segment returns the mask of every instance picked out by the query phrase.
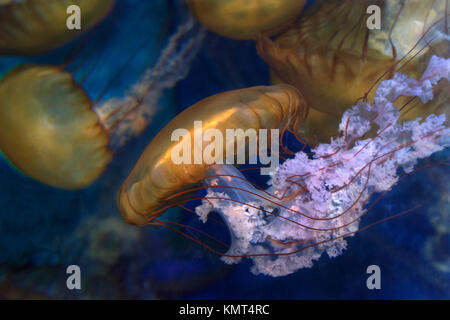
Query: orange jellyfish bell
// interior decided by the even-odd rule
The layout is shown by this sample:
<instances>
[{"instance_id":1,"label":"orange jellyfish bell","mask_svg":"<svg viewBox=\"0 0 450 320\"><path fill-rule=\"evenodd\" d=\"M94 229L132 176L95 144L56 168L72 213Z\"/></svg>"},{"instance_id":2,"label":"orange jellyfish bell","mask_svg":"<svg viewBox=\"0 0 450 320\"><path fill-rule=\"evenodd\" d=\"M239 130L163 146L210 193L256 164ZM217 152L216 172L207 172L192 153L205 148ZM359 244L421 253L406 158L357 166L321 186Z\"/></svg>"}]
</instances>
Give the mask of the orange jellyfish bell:
<instances>
[{"instance_id":1,"label":"orange jellyfish bell","mask_svg":"<svg viewBox=\"0 0 450 320\"><path fill-rule=\"evenodd\" d=\"M97 23L108 14L116 0L75 0L71 1L59 0L24 0L19 2L12 2L1 5L0 10L0 55L13 55L24 56L40 54L53 49L71 40ZM72 5L76 5L80 8L81 18L81 30L69 30L67 26L67 20L70 16L67 8Z\"/></svg>"},{"instance_id":2,"label":"orange jellyfish bell","mask_svg":"<svg viewBox=\"0 0 450 320\"><path fill-rule=\"evenodd\" d=\"M91 110L92 102L85 93L73 80L70 74L59 68L50 66L25 65L16 68L5 75L0 81L0 148L7 158L20 170L27 175L45 184L64 189L76 189L88 186L98 178L112 158L112 154L108 147L108 136L99 121L95 112Z\"/></svg>"},{"instance_id":3,"label":"orange jellyfish bell","mask_svg":"<svg viewBox=\"0 0 450 320\"><path fill-rule=\"evenodd\" d=\"M182 128L188 131L191 136L196 135L194 122L201 120L203 130L213 129L225 135L227 128L240 128L245 131L249 129L279 129L293 128L303 119L306 112L306 106L302 97L298 90L289 85L279 85L275 86L262 86L224 92L204 99L185 110L176 117L165 127L158 134L148 145L134 168L120 189L117 200L119 209L123 217L128 223L136 225L146 225L150 219L160 216L175 201L167 199L181 189L200 182L206 177L206 169L217 161L194 163L175 163L171 155L182 147L185 140L173 141L170 136L178 129ZM215 154L224 156L227 151L234 148L234 141L226 141ZM205 141L192 143L189 154L194 155L199 144L208 145Z\"/></svg>"},{"instance_id":4,"label":"orange jellyfish bell","mask_svg":"<svg viewBox=\"0 0 450 320\"><path fill-rule=\"evenodd\" d=\"M261 32L267 33L271 35L287 26L295 20L302 10L305 4L306 0L248 0L244 1L238 0L187 0L192 12L199 21L208 29L218 34L229 38L238 39L252 39L257 34Z\"/></svg>"},{"instance_id":5,"label":"orange jellyfish bell","mask_svg":"<svg viewBox=\"0 0 450 320\"><path fill-rule=\"evenodd\" d=\"M384 0L375 1L335 0L319 1L303 13L299 20L288 30L273 41L265 36L259 36L257 40L258 53L270 66L275 74L281 81L295 86L304 94L311 111L301 133L306 138L310 136L318 136L327 140L330 134L336 134L342 113L359 98L373 99L377 82L391 77L395 71L417 78L422 74L432 54L449 57L448 18L446 0L427 1L417 0L396 1ZM432 113L448 112L449 92L449 81L443 81L435 90L437 98L425 105L419 102L417 98L413 101L403 98L396 101L403 119L409 120ZM370 16L367 12L368 6L376 4L381 10L380 21L381 29L369 29L367 24Z\"/></svg>"}]
</instances>

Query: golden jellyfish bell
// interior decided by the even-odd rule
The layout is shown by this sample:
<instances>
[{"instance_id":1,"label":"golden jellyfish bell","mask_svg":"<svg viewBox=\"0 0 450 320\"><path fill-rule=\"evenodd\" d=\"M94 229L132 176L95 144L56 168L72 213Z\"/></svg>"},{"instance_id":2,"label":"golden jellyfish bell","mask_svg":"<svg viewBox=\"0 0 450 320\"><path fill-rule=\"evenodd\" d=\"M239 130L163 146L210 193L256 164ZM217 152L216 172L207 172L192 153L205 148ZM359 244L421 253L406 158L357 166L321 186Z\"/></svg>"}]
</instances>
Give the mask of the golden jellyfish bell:
<instances>
[{"instance_id":1,"label":"golden jellyfish bell","mask_svg":"<svg viewBox=\"0 0 450 320\"><path fill-rule=\"evenodd\" d=\"M169 207L176 203L178 199L167 200L173 194L205 179L208 167L218 161L224 163L222 158L212 161L188 162L177 163L172 159L173 153L179 153L187 139L194 137L195 127L195 121L202 121L202 130L214 129L225 136L227 128L239 128L245 131L252 128L256 133L261 129L276 129L289 128L302 121L307 110L303 98L296 88L286 84L274 86L262 86L224 92L204 99L186 109L165 126L147 146L134 168L120 188L117 198L119 209L123 217L128 223L136 225L145 225L149 219L158 217ZM227 140L214 152L221 157L225 155L227 151L234 148L234 141ZM179 141L175 141L171 138L174 132L183 128L189 132ZM200 144L207 145L205 141L197 142L193 141L186 153L193 156Z\"/></svg>"},{"instance_id":2,"label":"golden jellyfish bell","mask_svg":"<svg viewBox=\"0 0 450 320\"><path fill-rule=\"evenodd\" d=\"M100 176L113 156L108 148L108 138L107 134L101 125L95 112L91 110L92 103L85 93L74 81L70 74L59 68L50 66L25 65L16 68L5 75L0 81L0 148L10 162L25 174L45 184L64 189L76 189L88 186Z\"/></svg>"},{"instance_id":3,"label":"golden jellyfish bell","mask_svg":"<svg viewBox=\"0 0 450 320\"><path fill-rule=\"evenodd\" d=\"M190 8L195 17L208 29L222 36L234 39L252 39L257 33L264 32L271 35L292 23L298 16L304 7L306 0L248 0L244 1L240 0L187 0Z\"/></svg>"},{"instance_id":4,"label":"golden jellyfish bell","mask_svg":"<svg viewBox=\"0 0 450 320\"><path fill-rule=\"evenodd\" d=\"M110 12L115 0L22 0L24 1L7 3L0 7L0 55L13 55L24 56L40 54L56 48L73 39L96 24ZM69 30L67 26L67 20L70 16L72 12L67 10L71 5L75 5L80 8L81 20L81 30Z\"/></svg>"},{"instance_id":5,"label":"golden jellyfish bell","mask_svg":"<svg viewBox=\"0 0 450 320\"><path fill-rule=\"evenodd\" d=\"M422 74L433 54L448 57L450 53L447 26L446 0L427 1L417 0L380 0L376 1L334 0L319 0L307 10L292 27L273 41L265 36L259 36L257 40L258 53L270 66L275 74L281 81L295 86L303 93L311 111L303 129L302 135L309 140L308 136L319 136L321 131L336 134L341 115L357 101L364 98L371 100L380 81L392 77L394 72L405 73L416 79ZM449 94L449 82L444 80L435 89L436 99L426 104L421 103L418 98L411 102L407 96L396 101L403 119L408 120L433 113L448 112ZM376 4L381 10L381 29L369 29L367 24L370 16L367 12L368 6ZM314 127L323 122L322 128ZM325 133L322 139L329 140Z\"/></svg>"}]
</instances>

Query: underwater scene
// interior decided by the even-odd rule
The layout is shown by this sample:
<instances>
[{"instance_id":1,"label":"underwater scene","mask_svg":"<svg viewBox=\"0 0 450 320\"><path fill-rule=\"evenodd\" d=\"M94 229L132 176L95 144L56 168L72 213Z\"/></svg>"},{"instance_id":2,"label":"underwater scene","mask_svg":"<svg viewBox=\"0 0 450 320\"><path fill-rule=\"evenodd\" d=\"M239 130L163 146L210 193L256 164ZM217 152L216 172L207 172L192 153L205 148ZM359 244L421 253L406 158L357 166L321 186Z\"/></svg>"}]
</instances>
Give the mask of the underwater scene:
<instances>
[{"instance_id":1,"label":"underwater scene","mask_svg":"<svg viewBox=\"0 0 450 320\"><path fill-rule=\"evenodd\" d=\"M446 0L0 0L0 299L408 299L450 299L450 7Z\"/></svg>"}]
</instances>

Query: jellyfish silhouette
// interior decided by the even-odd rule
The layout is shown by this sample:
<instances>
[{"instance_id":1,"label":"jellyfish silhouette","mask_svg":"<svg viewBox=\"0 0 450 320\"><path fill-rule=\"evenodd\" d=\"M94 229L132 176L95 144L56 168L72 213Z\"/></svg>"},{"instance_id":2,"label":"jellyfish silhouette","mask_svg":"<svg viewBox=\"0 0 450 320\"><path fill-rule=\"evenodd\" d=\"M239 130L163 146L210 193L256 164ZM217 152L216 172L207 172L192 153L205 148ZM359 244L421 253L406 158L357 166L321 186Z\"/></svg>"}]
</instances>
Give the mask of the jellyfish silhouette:
<instances>
[{"instance_id":1,"label":"jellyfish silhouette","mask_svg":"<svg viewBox=\"0 0 450 320\"><path fill-rule=\"evenodd\" d=\"M72 1L60 0L25 0L23 1L11 1L4 4L0 7L0 23L2 26L0 30L0 55L5 55L24 56L41 54L58 47L68 42L92 27L108 15L116 0L76 0ZM66 21L69 16L67 11L70 5L76 5L80 8L82 16L82 25L80 30L69 30Z\"/></svg>"},{"instance_id":2,"label":"jellyfish silhouette","mask_svg":"<svg viewBox=\"0 0 450 320\"><path fill-rule=\"evenodd\" d=\"M303 137L313 141L313 136L327 142L329 136L338 133L338 125L344 111L357 100L374 98L374 88L381 80L391 78L394 72L402 72L418 78L425 69L430 58L434 54L444 57L450 57L448 30L448 8L446 0L426 1L415 0L397 1L346 1L318 1L303 14L295 25L273 41L262 34L257 41L258 53L271 67L275 76L279 81L293 85L303 93L310 108L310 112L302 132ZM410 120L433 113L449 112L445 106L449 101L449 83L444 81L435 89L436 98L425 105L416 98L404 98L396 101L397 107L402 110L402 119ZM366 11L369 5L378 5L383 13L380 17L381 29L368 29L367 22L369 15Z\"/></svg>"},{"instance_id":3,"label":"jellyfish silhouette","mask_svg":"<svg viewBox=\"0 0 450 320\"><path fill-rule=\"evenodd\" d=\"M181 147L185 138L196 134L194 120L201 120L204 128L214 128L223 133L228 128L280 129L295 134L307 110L307 104L301 93L291 86L256 87L222 93L205 99L187 109L173 120L151 141L118 193L118 206L126 222L138 225L151 224L173 230L222 256L223 261L230 264L239 262L243 258L250 258L253 262L252 272L275 276L283 276L312 265L325 251L331 258L340 255L347 245L345 238L371 226L359 227L360 220L385 194L403 178L397 170L401 168L406 175L413 173L417 160L427 157L450 145L450 129L445 126L445 114L428 116L423 122L420 118L400 124L398 110L393 103L403 96L419 98L424 104L433 98L433 86L450 79L450 60L433 56L419 80L410 79L405 74L395 73L392 79L380 82L372 103L360 101L344 113L339 126L340 136L328 143L320 144L307 153L303 150L293 154L273 172L265 190L247 180L239 170L224 159L224 151L236 148L234 141L216 148L209 158L198 163L175 163L171 154L186 150ZM203 202L194 211L205 223L212 212L218 212L230 231L231 241L230 246L196 228L175 222L168 222L160 218L166 209L199 199ZM177 128L188 128L188 134L178 141L170 136ZM199 240L203 236L228 249L224 252ZM200 143L194 141L187 153L192 159ZM372 194L381 194L368 208L367 205ZM411 209L377 222L377 224L409 212ZM206 196L199 196L196 192L207 189ZM203 186L199 187L194 184L201 182Z\"/></svg>"},{"instance_id":4,"label":"jellyfish silhouette","mask_svg":"<svg viewBox=\"0 0 450 320\"><path fill-rule=\"evenodd\" d=\"M0 99L1 129L0 148L9 161L23 173L43 183L56 187L67 189L76 189L85 187L94 182L105 169L112 158L114 152L122 146L131 138L140 134L151 120L157 108L159 98L164 90L171 87L186 75L202 40L203 33L193 19L189 19L182 24L171 38L154 66L146 70L137 82L121 97L112 98L105 101L91 100L80 85L76 83L71 74L61 67L44 65L23 65L15 68L6 74L0 81Z\"/></svg>"},{"instance_id":5,"label":"jellyfish silhouette","mask_svg":"<svg viewBox=\"0 0 450 320\"><path fill-rule=\"evenodd\" d=\"M213 0L209 1L197 0L187 0L192 12L201 23L208 29L220 35L234 39L253 39L258 33L263 32L268 35L272 35L282 30L296 19L302 10L306 2L305 0L299 0L295 1L287 0L249 0L244 2L237 0Z\"/></svg>"}]
</instances>

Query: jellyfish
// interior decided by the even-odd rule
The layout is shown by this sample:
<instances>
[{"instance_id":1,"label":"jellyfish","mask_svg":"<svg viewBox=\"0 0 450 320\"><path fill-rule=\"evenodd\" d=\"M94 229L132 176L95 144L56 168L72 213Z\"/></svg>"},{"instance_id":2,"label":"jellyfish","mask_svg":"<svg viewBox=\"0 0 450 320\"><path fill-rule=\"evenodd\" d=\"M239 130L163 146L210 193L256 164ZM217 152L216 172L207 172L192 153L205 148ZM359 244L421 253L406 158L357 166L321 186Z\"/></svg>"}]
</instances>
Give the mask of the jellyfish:
<instances>
[{"instance_id":1,"label":"jellyfish","mask_svg":"<svg viewBox=\"0 0 450 320\"><path fill-rule=\"evenodd\" d=\"M118 205L124 219L129 223L141 226L147 224L148 219L156 218L170 206L170 202L165 199L185 186L197 183L206 177L207 165L202 162L188 161L176 165L172 160L172 154L182 147L184 138L180 141L171 141L171 134L179 128L184 128L190 132L198 131L194 126L195 121L201 119L203 130L212 129L225 133L226 128L236 127L245 130L252 128L256 129L292 127L295 121L302 118L305 111L305 106L300 94L294 87L287 85L280 85L269 87L256 87L226 92L204 99L182 112L163 128L147 147L131 173L121 187L118 196ZM233 142L228 141L216 149L206 162L215 163L224 155L229 148L233 148ZM193 142L191 150L185 150L185 154L193 156L201 142Z\"/></svg>"},{"instance_id":2,"label":"jellyfish","mask_svg":"<svg viewBox=\"0 0 450 320\"><path fill-rule=\"evenodd\" d=\"M114 153L130 139L140 134L151 120L157 109L157 104L164 90L171 87L178 81L186 76L192 60L201 44L203 33L192 18L182 23L171 38L154 66L146 70L138 81L125 93L124 97L116 97L103 101L91 99L80 85L76 83L71 73L59 66L26 64L17 67L8 72L0 81L0 149L12 165L28 176L40 182L54 187L66 189L79 189L89 186L102 174L113 157Z\"/></svg>"},{"instance_id":3,"label":"jellyfish","mask_svg":"<svg viewBox=\"0 0 450 320\"><path fill-rule=\"evenodd\" d=\"M55 67L26 65L14 69L4 77L0 86L1 116L1 133L0 144L7 158L23 172L39 181L47 183L51 185L69 189L82 187L89 184L100 175L111 158L111 152L108 147L108 138L96 115L91 109L91 101L80 87L75 84L71 75ZM35 95L39 95L39 99L35 99Z\"/></svg>"},{"instance_id":4,"label":"jellyfish","mask_svg":"<svg viewBox=\"0 0 450 320\"><path fill-rule=\"evenodd\" d=\"M420 79L414 80L405 74L395 73L391 79L380 82L372 103L360 100L344 113L339 125L340 135L329 142L317 145L308 152L301 150L285 161L272 172L266 190L247 180L239 169L223 159L223 153L230 145L216 149L212 157L196 164L175 163L171 154L180 150L180 140L172 140L171 132L181 127L188 128L183 140L196 134L192 121L201 120L204 128L211 127L223 132L228 128L277 128L294 133L307 112L307 104L301 93L288 84L269 87L257 87L227 92L207 98L188 108L165 127L150 143L118 192L118 207L125 221L137 225L151 224L171 229L221 255L224 263L233 264L247 257L253 261L252 272L276 277L290 274L300 269L309 267L326 252L330 258L340 255L347 246L346 238L372 225L360 226L360 221L383 196L406 176L413 173L418 160L426 158L450 145L450 129L445 124L447 116L430 114L424 121L420 118L401 123L399 111L393 103L402 96L417 97L424 103L434 99L433 88L450 79L450 59L433 56ZM166 209L197 199L202 201L193 211L204 222L209 220L211 212L218 212L230 233L231 242L226 251L221 251L200 241L193 233L200 230L159 219ZM416 207L376 222L380 223L413 211ZM192 193L202 188L207 189L205 197ZM194 143L188 153L191 157L200 143ZM368 202L373 194L380 195L369 207ZM195 186L199 181L204 187Z\"/></svg>"},{"instance_id":5,"label":"jellyfish","mask_svg":"<svg viewBox=\"0 0 450 320\"><path fill-rule=\"evenodd\" d=\"M76 0L72 1L58 0L24 0L22 1L13 1L7 2L0 7L0 23L2 27L0 30L0 55L5 55L24 56L41 54L58 47L70 41L83 32L91 28L104 18L111 10L116 0ZM81 30L69 30L66 21L69 18L68 9L72 5L76 5L80 8L81 16Z\"/></svg>"},{"instance_id":6,"label":"jellyfish","mask_svg":"<svg viewBox=\"0 0 450 320\"><path fill-rule=\"evenodd\" d=\"M277 37L274 41L264 35L260 35L256 41L259 54L272 68L275 83L279 81L293 85L303 93L310 108L310 114L301 132L303 137L309 140L327 141L329 136L338 134L338 125L344 111L358 99L372 99L375 93L374 89L381 80L391 78L395 71L402 72L418 78L425 69L430 58L434 54L444 57L450 57L448 30L448 9L446 0L427 1L414 0L398 1L346 1L318 1L306 11L290 29ZM436 98L425 105L416 98L401 98L395 103L402 112L402 119L410 120L433 113L449 112L445 107L449 100L449 83L443 80L435 90ZM369 6L376 4L381 10L381 29L370 29L367 25L369 17L367 10Z\"/></svg>"},{"instance_id":7,"label":"jellyfish","mask_svg":"<svg viewBox=\"0 0 450 320\"><path fill-rule=\"evenodd\" d=\"M275 34L291 24L298 16L302 10L305 4L306 0L249 0L244 2L237 0L215 0L211 1L195 0L187 0L188 4L195 17L208 29L220 35L234 39L251 39L261 32L271 35Z\"/></svg>"}]
</instances>

